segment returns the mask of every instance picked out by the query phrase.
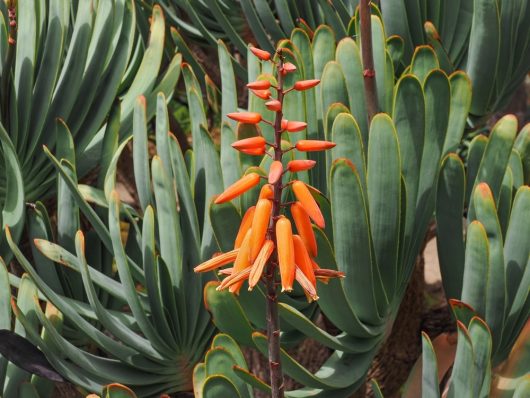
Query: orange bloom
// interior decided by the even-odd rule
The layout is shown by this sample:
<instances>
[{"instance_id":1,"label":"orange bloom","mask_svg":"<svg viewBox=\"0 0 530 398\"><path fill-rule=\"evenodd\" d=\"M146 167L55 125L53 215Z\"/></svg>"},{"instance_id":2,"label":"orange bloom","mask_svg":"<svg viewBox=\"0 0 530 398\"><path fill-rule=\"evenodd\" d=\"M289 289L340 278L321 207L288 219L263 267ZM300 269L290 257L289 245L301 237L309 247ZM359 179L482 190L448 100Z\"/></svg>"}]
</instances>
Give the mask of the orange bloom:
<instances>
[{"instance_id":1,"label":"orange bloom","mask_svg":"<svg viewBox=\"0 0 530 398\"><path fill-rule=\"evenodd\" d=\"M282 119L281 122L281 127L282 131L286 129L288 124L288 120L284 119Z\"/></svg>"},{"instance_id":2,"label":"orange bloom","mask_svg":"<svg viewBox=\"0 0 530 398\"><path fill-rule=\"evenodd\" d=\"M242 123L251 124L255 124L259 123L262 119L262 117L260 113L254 112L237 112L235 113L231 113L227 114L227 117L234 120Z\"/></svg>"},{"instance_id":3,"label":"orange bloom","mask_svg":"<svg viewBox=\"0 0 530 398\"><path fill-rule=\"evenodd\" d=\"M275 184L281 178L283 171L283 166L281 162L279 161L273 161L270 167L269 171L268 180L269 184Z\"/></svg>"},{"instance_id":4,"label":"orange bloom","mask_svg":"<svg viewBox=\"0 0 530 398\"><path fill-rule=\"evenodd\" d=\"M290 132L298 132L302 131L307 127L307 123L298 121L288 121L286 128L287 131Z\"/></svg>"},{"instance_id":5,"label":"orange bloom","mask_svg":"<svg viewBox=\"0 0 530 398\"><path fill-rule=\"evenodd\" d=\"M276 227L277 249L281 281L282 287L282 291L292 291L292 288L295 275L295 270L294 247L292 233L291 222L287 218L282 216L276 223Z\"/></svg>"},{"instance_id":6,"label":"orange bloom","mask_svg":"<svg viewBox=\"0 0 530 398\"><path fill-rule=\"evenodd\" d=\"M233 273L223 280L219 286L215 289L218 291L234 286L237 284L242 284L244 280L248 279L251 271L250 266L236 273ZM237 294L240 289L240 285L236 293Z\"/></svg>"},{"instance_id":7,"label":"orange bloom","mask_svg":"<svg viewBox=\"0 0 530 398\"><path fill-rule=\"evenodd\" d=\"M311 283L316 287L316 279L313 270L313 266L307 250L305 245L302 239L299 235L293 235L293 240L295 256L295 262L298 267L304 274Z\"/></svg>"},{"instance_id":8,"label":"orange bloom","mask_svg":"<svg viewBox=\"0 0 530 398\"><path fill-rule=\"evenodd\" d=\"M260 199L257 203L252 224L252 234L250 240L250 263L254 262L260 251L264 241L270 221L270 218L272 210L272 202L267 199Z\"/></svg>"},{"instance_id":9,"label":"orange bloom","mask_svg":"<svg viewBox=\"0 0 530 398\"><path fill-rule=\"evenodd\" d=\"M274 193L273 186L270 184L265 184L261 189L260 194L258 199L273 199L274 195Z\"/></svg>"},{"instance_id":10,"label":"orange bloom","mask_svg":"<svg viewBox=\"0 0 530 398\"><path fill-rule=\"evenodd\" d=\"M262 50L252 46L249 47L249 48L252 53L257 57L260 59L265 61L270 60L271 56L272 55L268 52L264 50Z\"/></svg>"},{"instance_id":11,"label":"orange bloom","mask_svg":"<svg viewBox=\"0 0 530 398\"><path fill-rule=\"evenodd\" d=\"M249 287L248 289L250 292L259 281L263 273L265 267L269 258L273 251L275 246L272 240L266 240L261 249L254 263L251 268L249 279Z\"/></svg>"},{"instance_id":12,"label":"orange bloom","mask_svg":"<svg viewBox=\"0 0 530 398\"><path fill-rule=\"evenodd\" d=\"M194 268L194 272L205 272L213 270L230 263L234 262L240 250L237 249L232 250L232 251L218 255L209 260L202 263Z\"/></svg>"},{"instance_id":13,"label":"orange bloom","mask_svg":"<svg viewBox=\"0 0 530 398\"><path fill-rule=\"evenodd\" d=\"M320 80L316 79L312 79L314 80L306 80L298 81L293 85L294 90L301 91L309 89L314 87L320 83Z\"/></svg>"},{"instance_id":14,"label":"orange bloom","mask_svg":"<svg viewBox=\"0 0 530 398\"><path fill-rule=\"evenodd\" d=\"M270 90L266 89L267 90L251 90L253 94L262 99L266 100L270 98L271 97L271 93Z\"/></svg>"},{"instance_id":15,"label":"orange bloom","mask_svg":"<svg viewBox=\"0 0 530 398\"><path fill-rule=\"evenodd\" d=\"M315 287L302 271L299 267L296 267L295 273L295 277L297 281L302 287L307 297L309 302L313 301L318 300L317 292Z\"/></svg>"},{"instance_id":16,"label":"orange bloom","mask_svg":"<svg viewBox=\"0 0 530 398\"><path fill-rule=\"evenodd\" d=\"M258 148L254 148L242 149L238 149L238 151L245 154L250 155L256 156L263 155L267 152L266 151L265 147L262 147Z\"/></svg>"},{"instance_id":17,"label":"orange bloom","mask_svg":"<svg viewBox=\"0 0 530 398\"><path fill-rule=\"evenodd\" d=\"M312 160L293 160L293 161L288 162L287 169L292 172L296 172L308 170L314 167L316 163L316 161Z\"/></svg>"},{"instance_id":18,"label":"orange bloom","mask_svg":"<svg viewBox=\"0 0 530 398\"><path fill-rule=\"evenodd\" d=\"M314 140L301 140L297 142L295 146L297 150L302 151L320 151L329 149L335 147L336 144L332 142L328 141Z\"/></svg>"},{"instance_id":19,"label":"orange bloom","mask_svg":"<svg viewBox=\"0 0 530 398\"><path fill-rule=\"evenodd\" d=\"M250 238L251 240L252 229L249 229L246 233L245 237L239 250L239 252L234 262L233 270L232 275L238 274L239 272L244 270L250 267L251 263L249 258L250 254ZM230 286L229 290L231 293L238 294L241 287L243 283L243 280L239 280Z\"/></svg>"},{"instance_id":20,"label":"orange bloom","mask_svg":"<svg viewBox=\"0 0 530 398\"><path fill-rule=\"evenodd\" d=\"M234 250L240 247L247 232L251 228L256 206L251 206L253 207L248 208L244 215L240 224L240 227L237 234L235 241Z\"/></svg>"},{"instance_id":21,"label":"orange bloom","mask_svg":"<svg viewBox=\"0 0 530 398\"><path fill-rule=\"evenodd\" d=\"M303 242L309 253L313 257L317 257L317 245L316 240L311 223L310 219L307 213L300 202L295 202L291 207L291 213L296 226L298 232Z\"/></svg>"},{"instance_id":22,"label":"orange bloom","mask_svg":"<svg viewBox=\"0 0 530 398\"><path fill-rule=\"evenodd\" d=\"M259 184L260 176L256 173L250 173L240 179L230 186L220 195L215 199L215 204L220 204L231 200L247 191L255 186Z\"/></svg>"},{"instance_id":23,"label":"orange bloom","mask_svg":"<svg viewBox=\"0 0 530 398\"><path fill-rule=\"evenodd\" d=\"M274 99L265 103L265 106L270 110L276 112L280 111L282 108L280 101Z\"/></svg>"},{"instance_id":24,"label":"orange bloom","mask_svg":"<svg viewBox=\"0 0 530 398\"><path fill-rule=\"evenodd\" d=\"M235 141L231 146L236 149L259 149L265 146L266 141L264 137L258 136L254 137L252 137Z\"/></svg>"},{"instance_id":25,"label":"orange bloom","mask_svg":"<svg viewBox=\"0 0 530 398\"><path fill-rule=\"evenodd\" d=\"M305 183L298 181L294 181L292 185L292 189L297 199L301 204L304 209L309 216L315 223L315 224L321 228L325 228L325 223L324 218L317 203L311 194Z\"/></svg>"},{"instance_id":26,"label":"orange bloom","mask_svg":"<svg viewBox=\"0 0 530 398\"><path fill-rule=\"evenodd\" d=\"M270 81L266 80L261 80L257 81L251 82L246 85L247 88L254 90L266 90L270 88L272 86L271 85Z\"/></svg>"}]
</instances>

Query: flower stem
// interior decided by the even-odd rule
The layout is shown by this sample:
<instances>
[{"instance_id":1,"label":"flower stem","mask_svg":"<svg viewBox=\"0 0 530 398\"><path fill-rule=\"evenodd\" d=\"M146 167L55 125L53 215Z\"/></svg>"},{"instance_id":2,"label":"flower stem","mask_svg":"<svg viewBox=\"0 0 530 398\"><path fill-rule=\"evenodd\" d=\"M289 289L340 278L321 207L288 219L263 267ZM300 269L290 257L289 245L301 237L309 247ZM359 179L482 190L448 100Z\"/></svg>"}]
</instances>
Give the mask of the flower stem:
<instances>
[{"instance_id":1,"label":"flower stem","mask_svg":"<svg viewBox=\"0 0 530 398\"><path fill-rule=\"evenodd\" d=\"M276 270L278 266L278 260L276 246L267 265L266 279L267 295L267 328L270 380L272 392L272 398L284 398L284 384L280 356L280 331L278 311L278 299L276 277ZM282 182L283 176L274 184L274 193L271 222L268 232L268 238L276 242L276 223L280 214L281 206L281 198L283 186ZM283 113L281 108L276 113L274 125L275 135L274 160L282 161L281 136L282 132L281 123L283 117ZM276 66L278 73L278 82L277 99L283 106L283 77L281 71L283 64L283 59L281 53L279 55L279 61Z\"/></svg>"},{"instance_id":2,"label":"flower stem","mask_svg":"<svg viewBox=\"0 0 530 398\"><path fill-rule=\"evenodd\" d=\"M376 82L372 45L371 13L370 8L370 0L360 0L360 11L361 39L362 60L363 64L364 87L369 123L378 111L377 101Z\"/></svg>"}]
</instances>

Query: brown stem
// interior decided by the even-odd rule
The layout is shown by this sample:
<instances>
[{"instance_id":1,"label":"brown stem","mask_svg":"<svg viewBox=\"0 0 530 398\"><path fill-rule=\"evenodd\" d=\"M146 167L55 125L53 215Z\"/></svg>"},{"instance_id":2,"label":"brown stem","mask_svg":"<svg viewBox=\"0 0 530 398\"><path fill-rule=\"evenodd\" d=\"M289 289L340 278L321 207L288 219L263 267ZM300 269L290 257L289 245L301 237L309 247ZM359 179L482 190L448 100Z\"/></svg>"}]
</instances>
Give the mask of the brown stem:
<instances>
[{"instance_id":1,"label":"brown stem","mask_svg":"<svg viewBox=\"0 0 530 398\"><path fill-rule=\"evenodd\" d=\"M270 380L272 392L272 398L284 398L284 384L280 356L280 331L278 311L278 302L276 276L276 271L278 264L277 249L275 248L268 263L266 276L267 298L267 328ZM274 193L271 222L267 237L276 243L276 223L280 214L281 206L281 197L283 186L282 182L283 176L274 185ZM281 127L281 121L283 117L283 113L281 109L276 114L274 125L275 133L274 160L282 161L281 136L282 132ZM278 75L278 94L277 98L283 106L283 77L281 73L283 62L281 54L279 54L279 61L277 65Z\"/></svg>"},{"instance_id":2,"label":"brown stem","mask_svg":"<svg viewBox=\"0 0 530 398\"><path fill-rule=\"evenodd\" d=\"M371 15L370 8L370 0L361 0L360 5L361 44L363 67L364 87L369 123L378 111L376 85L376 79L374 65L372 43Z\"/></svg>"}]
</instances>

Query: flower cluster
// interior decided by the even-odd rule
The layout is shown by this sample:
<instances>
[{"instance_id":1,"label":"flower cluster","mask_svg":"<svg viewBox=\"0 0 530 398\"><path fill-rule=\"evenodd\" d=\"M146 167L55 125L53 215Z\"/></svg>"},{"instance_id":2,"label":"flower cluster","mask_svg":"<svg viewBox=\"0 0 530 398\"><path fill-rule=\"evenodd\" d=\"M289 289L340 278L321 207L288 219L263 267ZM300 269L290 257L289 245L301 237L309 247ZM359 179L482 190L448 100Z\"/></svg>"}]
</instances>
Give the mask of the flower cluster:
<instances>
[{"instance_id":1,"label":"flower cluster","mask_svg":"<svg viewBox=\"0 0 530 398\"><path fill-rule=\"evenodd\" d=\"M291 160L284 169L282 159L284 153L293 150L306 152L327 150L335 146L334 142L315 140L298 140L294 146L282 150L281 143L282 135L286 133L296 133L306 129L308 123L283 119L283 97L293 90L302 91L310 89L319 84L320 80L307 80L297 81L291 88L283 89L283 76L296 70L296 66L289 62L285 62L280 49L277 53L277 60L273 60L270 53L251 46L252 53L263 61L275 62L279 82L275 86L269 80L261 80L249 83L247 87L256 96L266 101L265 106L275 113L275 121L264 120L260 113L252 112L229 113L228 117L240 123L250 124L267 123L275 128L275 142L267 142L265 137L259 136L239 140L232 144L233 148L243 153L257 156L268 155L273 158L267 178L267 182L262 188L256 205L249 208L244 215L232 251L220 254L194 268L195 272L211 271L232 263L232 267L221 270L219 274L228 276L218 285L218 290L228 288L230 292L237 294L245 280L248 280L249 291L253 289L267 271L269 278L276 278L276 269L279 268L282 291L291 291L295 280L301 285L309 300L317 300L316 280L326 282L332 277L344 277L343 273L333 270L320 268L315 259L317 255L317 245L312 223L321 228L325 228L325 221L320 209L311 192L315 189L298 180L294 180L284 184L283 177L287 171L294 173L308 170L315 166L315 160ZM258 185L263 177L256 173L249 173L229 187L215 199L215 204L220 204L231 200ZM282 214L289 204L281 203L282 189L291 189L296 201L290 205L290 212L298 233L293 233L291 220ZM276 91L276 97L272 95L271 89Z\"/></svg>"}]
</instances>

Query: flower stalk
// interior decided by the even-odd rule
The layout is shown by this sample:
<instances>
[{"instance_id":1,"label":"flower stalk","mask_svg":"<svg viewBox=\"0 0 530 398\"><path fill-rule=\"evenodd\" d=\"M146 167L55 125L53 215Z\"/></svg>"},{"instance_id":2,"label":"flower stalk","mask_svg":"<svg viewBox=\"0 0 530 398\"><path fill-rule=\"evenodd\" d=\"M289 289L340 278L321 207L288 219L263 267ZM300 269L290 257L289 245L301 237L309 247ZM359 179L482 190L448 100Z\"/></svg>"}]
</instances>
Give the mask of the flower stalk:
<instances>
[{"instance_id":1,"label":"flower stalk","mask_svg":"<svg viewBox=\"0 0 530 398\"><path fill-rule=\"evenodd\" d=\"M280 284L282 293L292 291L294 281L298 282L304 291L309 302L317 299L317 280L326 283L331 277L344 277L340 271L321 269L315 261L317 245L311 220L320 228L324 228L325 221L318 205L307 185L299 180L284 181L287 171L295 173L311 169L316 163L311 160L293 160L284 168L282 161L284 155L294 149L301 152L327 150L336 145L332 141L298 140L296 145L282 149L282 135L298 134L306 129L307 123L303 121L289 121L284 119L283 110L284 97L291 91L309 90L319 84L319 80L304 80L296 82L292 87L284 88L284 76L297 70L296 66L285 61L283 50L278 49L274 58L266 51L251 47L251 51L264 62L274 62L276 69L277 81L275 85L261 80L249 83L246 88L261 95L261 90L266 90L265 96L257 95L264 100L266 107L274 112L275 116L273 121L263 119L261 114L254 112L229 113L228 117L241 123L252 124L265 123L274 127L274 142L268 142L260 136L243 139L233 143L232 147L240 152L256 156L269 155L272 159L267 179L251 172L231 185L215 199L215 204L227 202L258 185L263 178L269 182L262 187L256 206L250 207L243 216L235 242L233 251L218 256L195 267L196 272L210 271L233 262L233 267L221 270L218 275L226 276L216 289L221 290L226 289L237 295L246 279L251 291L261 280L266 286L266 314L271 393L273 398L284 398L284 381L280 357L280 326L278 308L278 297ZM291 189L298 201L281 203L282 194L285 189ZM287 207L291 208L293 223L283 213ZM269 94L269 87L276 91L276 96Z\"/></svg>"}]
</instances>

